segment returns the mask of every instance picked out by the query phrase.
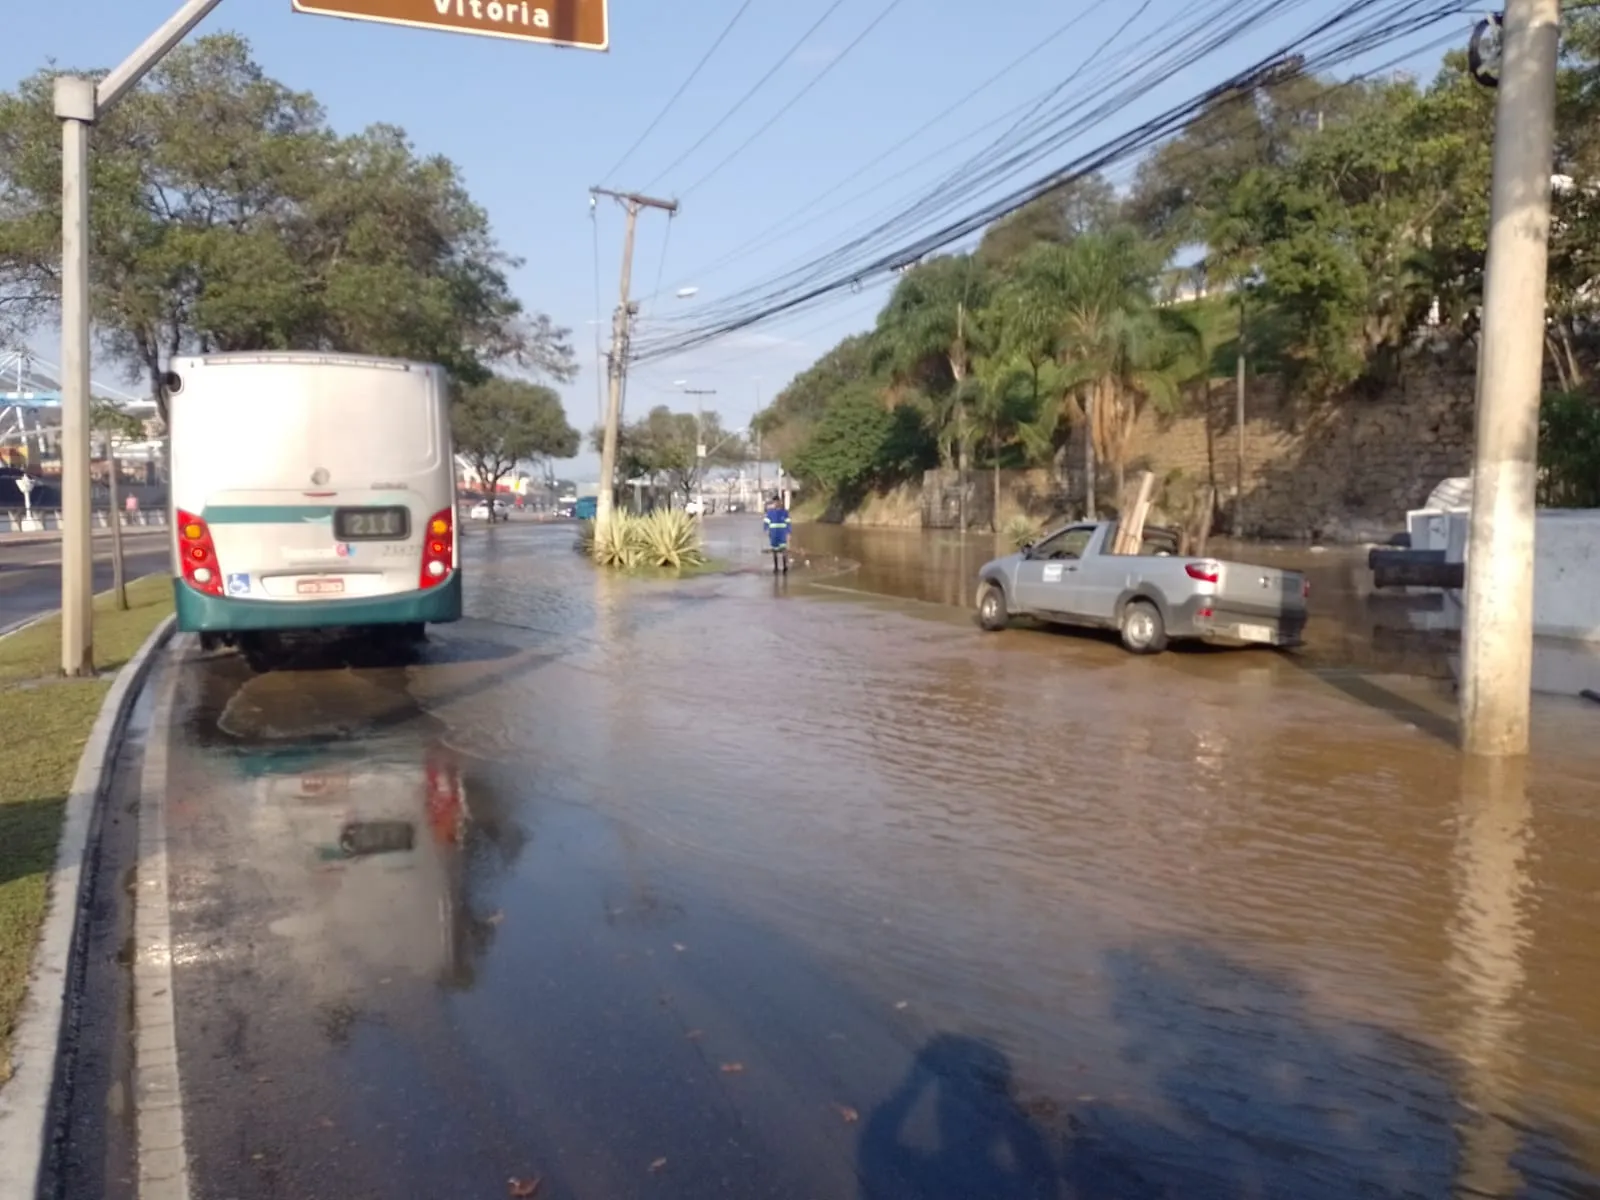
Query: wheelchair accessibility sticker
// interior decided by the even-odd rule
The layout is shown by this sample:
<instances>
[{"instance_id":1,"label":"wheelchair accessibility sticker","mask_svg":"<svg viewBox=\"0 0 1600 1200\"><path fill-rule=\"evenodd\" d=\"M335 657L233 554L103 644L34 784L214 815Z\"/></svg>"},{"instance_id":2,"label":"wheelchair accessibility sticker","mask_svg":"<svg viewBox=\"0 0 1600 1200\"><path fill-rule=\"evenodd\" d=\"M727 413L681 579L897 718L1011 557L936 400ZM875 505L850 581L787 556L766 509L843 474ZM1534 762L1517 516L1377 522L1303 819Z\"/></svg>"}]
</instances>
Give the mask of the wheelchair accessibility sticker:
<instances>
[{"instance_id":1,"label":"wheelchair accessibility sticker","mask_svg":"<svg viewBox=\"0 0 1600 1200\"><path fill-rule=\"evenodd\" d=\"M251 591L251 582L249 573L228 574L226 582L226 590L228 595L237 597L249 595Z\"/></svg>"}]
</instances>

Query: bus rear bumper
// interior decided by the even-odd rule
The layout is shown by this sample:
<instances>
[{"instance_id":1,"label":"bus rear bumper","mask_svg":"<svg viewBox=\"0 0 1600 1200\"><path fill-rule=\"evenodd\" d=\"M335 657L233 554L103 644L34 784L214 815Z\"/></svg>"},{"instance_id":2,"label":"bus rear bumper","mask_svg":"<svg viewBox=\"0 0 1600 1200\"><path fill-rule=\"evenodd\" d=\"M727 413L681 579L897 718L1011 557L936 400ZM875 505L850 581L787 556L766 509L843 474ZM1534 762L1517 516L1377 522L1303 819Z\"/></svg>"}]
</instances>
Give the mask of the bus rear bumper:
<instances>
[{"instance_id":1,"label":"bus rear bumper","mask_svg":"<svg viewBox=\"0 0 1600 1200\"><path fill-rule=\"evenodd\" d=\"M174 580L177 630L189 633L220 633L258 631L283 631L448 623L462 619L462 577L458 570L449 580L435 588L383 596L311 601L277 601L220 597L202 593L181 580Z\"/></svg>"}]
</instances>

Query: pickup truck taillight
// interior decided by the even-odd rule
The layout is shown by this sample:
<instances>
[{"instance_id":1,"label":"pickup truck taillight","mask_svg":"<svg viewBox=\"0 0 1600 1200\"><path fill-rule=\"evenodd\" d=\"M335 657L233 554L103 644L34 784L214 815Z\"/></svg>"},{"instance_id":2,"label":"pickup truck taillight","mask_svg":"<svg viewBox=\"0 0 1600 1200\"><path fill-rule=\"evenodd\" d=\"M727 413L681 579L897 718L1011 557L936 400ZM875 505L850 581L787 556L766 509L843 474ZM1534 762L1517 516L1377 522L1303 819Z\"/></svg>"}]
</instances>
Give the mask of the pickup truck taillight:
<instances>
[{"instance_id":1,"label":"pickup truck taillight","mask_svg":"<svg viewBox=\"0 0 1600 1200\"><path fill-rule=\"evenodd\" d=\"M1205 583L1215 584L1219 582L1220 570L1218 563L1211 561L1186 563L1185 569L1190 578Z\"/></svg>"}]
</instances>

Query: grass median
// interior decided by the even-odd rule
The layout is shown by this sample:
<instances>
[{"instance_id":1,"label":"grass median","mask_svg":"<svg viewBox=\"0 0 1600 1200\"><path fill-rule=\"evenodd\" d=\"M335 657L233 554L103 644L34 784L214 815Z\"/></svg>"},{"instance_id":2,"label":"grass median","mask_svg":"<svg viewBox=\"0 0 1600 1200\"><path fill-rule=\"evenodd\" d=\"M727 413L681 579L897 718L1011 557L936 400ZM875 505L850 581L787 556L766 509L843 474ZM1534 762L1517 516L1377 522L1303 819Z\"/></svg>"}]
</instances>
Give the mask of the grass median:
<instances>
[{"instance_id":1,"label":"grass median","mask_svg":"<svg viewBox=\"0 0 1600 1200\"><path fill-rule=\"evenodd\" d=\"M59 677L60 620L54 616L0 641L0 1085L11 1077L10 1036L26 987L31 959L45 911L48 880L53 867L66 799L83 749L112 683L108 673L91 680L67 680ZM128 586L129 611L117 611L109 595L95 598L95 663L100 672L111 673L129 661L151 632L172 610L171 579L162 576L136 581Z\"/></svg>"}]
</instances>

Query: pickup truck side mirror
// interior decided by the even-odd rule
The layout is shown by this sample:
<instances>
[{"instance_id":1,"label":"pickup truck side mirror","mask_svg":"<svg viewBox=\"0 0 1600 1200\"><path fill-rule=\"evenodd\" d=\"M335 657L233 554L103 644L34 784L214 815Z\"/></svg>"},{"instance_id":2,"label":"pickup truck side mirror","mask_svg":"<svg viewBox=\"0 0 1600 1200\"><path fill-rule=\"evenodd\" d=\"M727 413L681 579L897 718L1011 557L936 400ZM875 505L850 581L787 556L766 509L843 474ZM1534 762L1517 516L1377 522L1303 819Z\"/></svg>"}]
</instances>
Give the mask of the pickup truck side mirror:
<instances>
[{"instance_id":1,"label":"pickup truck side mirror","mask_svg":"<svg viewBox=\"0 0 1600 1200\"><path fill-rule=\"evenodd\" d=\"M1023 559L1027 559L1031 557L1031 553L1033 546L1033 542L1025 542L1019 547L1019 551Z\"/></svg>"}]
</instances>

